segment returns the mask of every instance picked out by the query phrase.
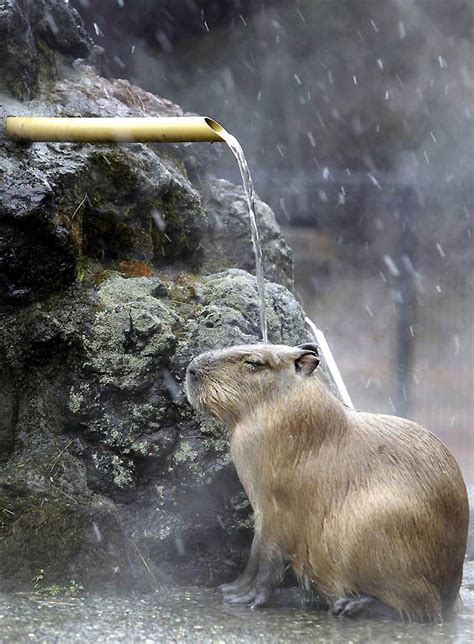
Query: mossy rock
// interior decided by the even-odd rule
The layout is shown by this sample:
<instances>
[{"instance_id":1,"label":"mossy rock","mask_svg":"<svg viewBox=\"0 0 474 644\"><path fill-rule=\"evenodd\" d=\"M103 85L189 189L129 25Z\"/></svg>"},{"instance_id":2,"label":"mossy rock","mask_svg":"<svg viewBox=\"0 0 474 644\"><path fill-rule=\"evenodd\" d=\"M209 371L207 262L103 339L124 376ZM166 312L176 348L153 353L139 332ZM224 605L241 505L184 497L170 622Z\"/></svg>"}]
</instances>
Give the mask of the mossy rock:
<instances>
[{"instance_id":1,"label":"mossy rock","mask_svg":"<svg viewBox=\"0 0 474 644\"><path fill-rule=\"evenodd\" d=\"M187 364L198 352L235 343L256 342L260 337L256 279L242 268L253 271L253 254L243 190L211 177L218 146L106 145L47 143L19 144L1 139L0 144L0 436L0 581L2 588L31 590L32 579L43 569L46 583L64 586L73 579L87 589L135 587L154 579L213 584L227 577L228 551L233 562L240 561L251 537L251 512L229 457L227 431L215 421L198 417L186 401L184 381ZM10 114L90 116L182 116L181 108L120 80L102 78L81 59L70 65L73 58L91 58L95 53L70 5L59 0L9 0L0 11L0 67L7 88L0 87L0 119ZM267 279L267 311L271 341L296 343L307 340L303 313L290 291L292 280L291 257L270 209L258 199L257 206ZM29 88L23 87L27 70L32 74Z\"/></svg>"},{"instance_id":2,"label":"mossy rock","mask_svg":"<svg viewBox=\"0 0 474 644\"><path fill-rule=\"evenodd\" d=\"M144 577L136 572L141 570L138 565L130 566L137 556L126 537L112 507L101 501L78 503L64 495L59 495L52 489L46 494L37 495L12 489L0 493L0 574L3 590L30 590L34 587L32 581L41 569L48 584L64 584L73 579L83 585L86 590L97 586L126 587L143 585Z\"/></svg>"}]
</instances>

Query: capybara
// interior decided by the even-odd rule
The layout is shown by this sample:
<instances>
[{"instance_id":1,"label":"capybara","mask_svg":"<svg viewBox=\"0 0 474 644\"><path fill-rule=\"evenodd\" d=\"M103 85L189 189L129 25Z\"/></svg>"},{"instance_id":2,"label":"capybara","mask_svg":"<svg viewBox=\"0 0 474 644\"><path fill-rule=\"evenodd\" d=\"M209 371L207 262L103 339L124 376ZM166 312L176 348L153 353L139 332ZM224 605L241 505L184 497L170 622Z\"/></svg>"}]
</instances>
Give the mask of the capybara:
<instances>
[{"instance_id":1,"label":"capybara","mask_svg":"<svg viewBox=\"0 0 474 644\"><path fill-rule=\"evenodd\" d=\"M288 346L262 344L233 347L204 353L192 360L187 371L187 395L194 408L211 413L229 426L231 434L231 455L254 512L255 534L246 570L235 582L221 586L227 603L263 606L289 566L303 585L310 585L335 615L379 615L408 620L433 621L452 615L459 597L468 530L468 503L465 485L456 461L444 445L423 426L396 416L358 412L347 407L331 393L318 371L318 351L315 345Z\"/></svg>"}]
</instances>

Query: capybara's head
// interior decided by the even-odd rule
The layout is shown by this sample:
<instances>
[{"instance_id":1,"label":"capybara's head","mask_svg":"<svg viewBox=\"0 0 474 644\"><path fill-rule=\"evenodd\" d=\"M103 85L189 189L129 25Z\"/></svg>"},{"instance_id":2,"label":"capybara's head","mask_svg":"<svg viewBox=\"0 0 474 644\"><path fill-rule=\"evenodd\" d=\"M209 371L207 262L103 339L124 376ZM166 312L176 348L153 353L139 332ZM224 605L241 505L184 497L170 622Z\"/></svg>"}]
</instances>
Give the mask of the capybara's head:
<instances>
[{"instance_id":1,"label":"capybara's head","mask_svg":"<svg viewBox=\"0 0 474 644\"><path fill-rule=\"evenodd\" d=\"M319 364L318 347L312 344L308 344L292 347L284 345L258 344L237 346L203 353L192 360L187 369L186 382L187 395L190 402L196 409L207 412L226 422L235 422L261 403L274 397L280 397L300 380L309 376Z\"/></svg>"}]
</instances>

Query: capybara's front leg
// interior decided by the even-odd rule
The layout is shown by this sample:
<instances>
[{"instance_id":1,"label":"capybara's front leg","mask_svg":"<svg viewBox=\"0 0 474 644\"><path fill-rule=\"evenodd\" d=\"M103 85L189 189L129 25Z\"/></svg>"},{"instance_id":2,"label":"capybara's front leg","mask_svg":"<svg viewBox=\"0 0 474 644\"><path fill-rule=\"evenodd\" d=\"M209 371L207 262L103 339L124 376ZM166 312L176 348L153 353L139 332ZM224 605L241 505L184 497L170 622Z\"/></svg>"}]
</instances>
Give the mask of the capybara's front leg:
<instances>
[{"instance_id":1,"label":"capybara's front leg","mask_svg":"<svg viewBox=\"0 0 474 644\"><path fill-rule=\"evenodd\" d=\"M274 548L270 549L267 548L261 543L259 548L258 571L251 583L245 588L233 594L225 595L224 600L227 604L240 605L247 605L252 608L256 608L262 606L266 603L276 587L282 579L285 569L285 560L282 553Z\"/></svg>"},{"instance_id":2,"label":"capybara's front leg","mask_svg":"<svg viewBox=\"0 0 474 644\"><path fill-rule=\"evenodd\" d=\"M248 561L243 572L232 582L220 585L217 589L222 592L224 596L236 594L241 594L244 592L248 592L258 572L259 566L260 552L259 539L257 535L255 534L251 547Z\"/></svg>"}]
</instances>

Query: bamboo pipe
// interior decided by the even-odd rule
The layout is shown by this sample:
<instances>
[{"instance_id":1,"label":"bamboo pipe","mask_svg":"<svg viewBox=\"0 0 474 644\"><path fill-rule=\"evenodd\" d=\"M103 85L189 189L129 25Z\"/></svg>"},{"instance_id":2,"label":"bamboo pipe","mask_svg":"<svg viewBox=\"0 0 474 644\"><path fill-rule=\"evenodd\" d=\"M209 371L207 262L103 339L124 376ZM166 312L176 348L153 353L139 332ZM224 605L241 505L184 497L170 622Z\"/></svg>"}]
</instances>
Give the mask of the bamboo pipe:
<instances>
[{"instance_id":1,"label":"bamboo pipe","mask_svg":"<svg viewBox=\"0 0 474 644\"><path fill-rule=\"evenodd\" d=\"M18 141L39 142L84 142L103 143L126 142L224 142L219 133L225 131L221 125L211 118L198 116L186 117L96 117L20 117L8 116L6 120L5 130L7 137Z\"/></svg>"}]
</instances>

